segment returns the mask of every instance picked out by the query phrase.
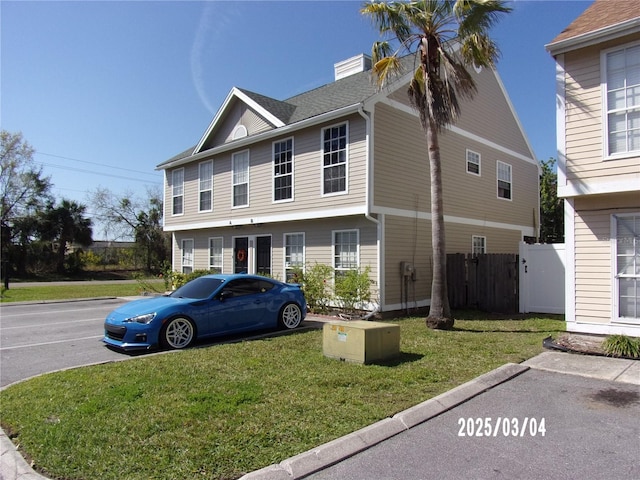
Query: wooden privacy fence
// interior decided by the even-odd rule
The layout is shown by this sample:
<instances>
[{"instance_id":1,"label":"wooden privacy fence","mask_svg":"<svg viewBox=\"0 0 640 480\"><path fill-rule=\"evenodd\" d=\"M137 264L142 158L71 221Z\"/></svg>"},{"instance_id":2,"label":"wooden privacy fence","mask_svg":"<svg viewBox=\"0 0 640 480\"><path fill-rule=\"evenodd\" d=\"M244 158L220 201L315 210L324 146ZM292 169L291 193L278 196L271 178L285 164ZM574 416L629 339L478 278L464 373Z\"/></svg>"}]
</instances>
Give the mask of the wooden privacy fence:
<instances>
[{"instance_id":1,"label":"wooden privacy fence","mask_svg":"<svg viewBox=\"0 0 640 480\"><path fill-rule=\"evenodd\" d=\"M518 265L519 257L515 254L448 254L447 259L447 284L450 306L455 309L473 308L487 312L504 313L515 313L519 311Z\"/></svg>"}]
</instances>

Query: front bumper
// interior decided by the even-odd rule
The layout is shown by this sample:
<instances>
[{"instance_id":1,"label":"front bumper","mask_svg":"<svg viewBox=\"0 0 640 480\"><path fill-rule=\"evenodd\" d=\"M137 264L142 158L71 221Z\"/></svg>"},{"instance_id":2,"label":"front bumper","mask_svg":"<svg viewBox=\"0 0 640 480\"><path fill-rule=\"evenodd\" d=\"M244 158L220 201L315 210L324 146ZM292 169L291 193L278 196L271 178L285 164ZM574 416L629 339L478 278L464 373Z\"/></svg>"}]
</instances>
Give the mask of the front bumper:
<instances>
[{"instance_id":1,"label":"front bumper","mask_svg":"<svg viewBox=\"0 0 640 480\"><path fill-rule=\"evenodd\" d=\"M102 341L108 345L123 350L143 350L153 348L158 342L151 339L152 334L149 330L146 325L142 325L133 323L126 325L115 325L105 322L104 326L105 334Z\"/></svg>"}]
</instances>

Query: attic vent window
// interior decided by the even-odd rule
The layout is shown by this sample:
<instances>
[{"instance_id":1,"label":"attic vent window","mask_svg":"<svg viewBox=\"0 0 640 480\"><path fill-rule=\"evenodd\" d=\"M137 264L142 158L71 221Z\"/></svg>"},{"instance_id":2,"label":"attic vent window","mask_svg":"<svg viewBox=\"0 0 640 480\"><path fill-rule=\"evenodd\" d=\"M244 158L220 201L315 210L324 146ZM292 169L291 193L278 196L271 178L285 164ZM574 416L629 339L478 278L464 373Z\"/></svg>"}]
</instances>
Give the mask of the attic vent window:
<instances>
[{"instance_id":1,"label":"attic vent window","mask_svg":"<svg viewBox=\"0 0 640 480\"><path fill-rule=\"evenodd\" d=\"M244 125L238 125L234 130L232 135L232 139L235 140L246 137L248 135L248 131Z\"/></svg>"}]
</instances>

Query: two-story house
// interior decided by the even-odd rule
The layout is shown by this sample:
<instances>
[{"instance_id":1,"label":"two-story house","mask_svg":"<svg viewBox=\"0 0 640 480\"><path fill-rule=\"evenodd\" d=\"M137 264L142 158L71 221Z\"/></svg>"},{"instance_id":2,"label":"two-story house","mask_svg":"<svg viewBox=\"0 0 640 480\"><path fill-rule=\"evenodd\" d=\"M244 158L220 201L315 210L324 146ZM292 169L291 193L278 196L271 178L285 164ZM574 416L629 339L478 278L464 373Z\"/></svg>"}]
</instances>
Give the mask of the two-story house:
<instances>
[{"instance_id":1,"label":"two-story house","mask_svg":"<svg viewBox=\"0 0 640 480\"><path fill-rule=\"evenodd\" d=\"M165 230L173 233L173 269L185 272L195 269L229 272L267 273L284 280L293 268L322 263L341 271L369 267L379 309L384 312L429 305L431 278L431 250L430 179L425 136L415 111L410 107L406 92L414 59L406 57L407 75L379 92L370 72L370 57L360 55L335 64L335 81L283 101L234 87L196 145L157 166L165 172ZM539 166L496 71L479 69L474 73L479 92L473 102L462 104L462 119L441 135L447 250L452 253L517 253L520 240L537 235L539 203Z\"/></svg>"},{"instance_id":2,"label":"two-story house","mask_svg":"<svg viewBox=\"0 0 640 480\"><path fill-rule=\"evenodd\" d=\"M640 336L640 9L635 1L596 0L546 47L556 60L558 171L558 193L565 201L566 272L565 280L567 330L598 334L624 334Z\"/></svg>"}]
</instances>

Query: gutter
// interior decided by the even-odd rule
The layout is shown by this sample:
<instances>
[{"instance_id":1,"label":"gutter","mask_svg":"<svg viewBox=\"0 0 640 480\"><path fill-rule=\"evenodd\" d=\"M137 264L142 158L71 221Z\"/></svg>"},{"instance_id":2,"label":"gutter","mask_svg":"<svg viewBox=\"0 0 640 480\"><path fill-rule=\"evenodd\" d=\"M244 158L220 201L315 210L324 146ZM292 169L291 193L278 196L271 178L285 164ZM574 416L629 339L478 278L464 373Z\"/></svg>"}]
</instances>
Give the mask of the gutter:
<instances>
[{"instance_id":1,"label":"gutter","mask_svg":"<svg viewBox=\"0 0 640 480\"><path fill-rule=\"evenodd\" d=\"M364 110L364 102L358 105L357 113L365 120L366 130L366 146L365 150L366 160L366 183L365 218L375 224L378 232L377 255L377 266L376 279L378 286L380 298L379 304L363 318L369 320L380 311L381 307L384 303L383 289L380 288L383 285L381 276L382 272L383 259L382 236L380 232L381 226L380 220L372 216L373 190L373 142L372 129L373 117L372 113Z\"/></svg>"},{"instance_id":2,"label":"gutter","mask_svg":"<svg viewBox=\"0 0 640 480\"><path fill-rule=\"evenodd\" d=\"M640 32L640 16L627 21L606 27L580 35L556 42L545 45L546 50L554 57L557 55L581 48L586 47L612 39L618 38L622 36Z\"/></svg>"}]
</instances>

